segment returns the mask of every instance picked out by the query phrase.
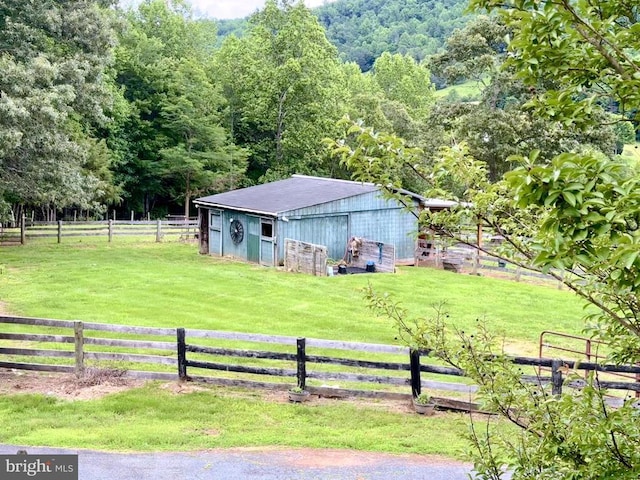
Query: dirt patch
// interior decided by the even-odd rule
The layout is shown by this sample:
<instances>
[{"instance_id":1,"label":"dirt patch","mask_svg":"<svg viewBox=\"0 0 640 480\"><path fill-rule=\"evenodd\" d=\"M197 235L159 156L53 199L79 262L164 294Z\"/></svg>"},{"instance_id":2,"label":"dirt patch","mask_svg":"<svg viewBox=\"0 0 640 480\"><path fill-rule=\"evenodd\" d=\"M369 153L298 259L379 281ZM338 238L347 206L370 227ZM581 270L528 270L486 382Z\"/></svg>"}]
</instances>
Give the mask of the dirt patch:
<instances>
[{"instance_id":1,"label":"dirt patch","mask_svg":"<svg viewBox=\"0 0 640 480\"><path fill-rule=\"evenodd\" d=\"M79 379L72 375L50 374L18 370L6 370L0 369L0 394L41 394L67 400L89 400L103 397L110 394L141 386L145 382L124 377L122 372L107 370L98 370L88 371L84 377Z\"/></svg>"}]
</instances>

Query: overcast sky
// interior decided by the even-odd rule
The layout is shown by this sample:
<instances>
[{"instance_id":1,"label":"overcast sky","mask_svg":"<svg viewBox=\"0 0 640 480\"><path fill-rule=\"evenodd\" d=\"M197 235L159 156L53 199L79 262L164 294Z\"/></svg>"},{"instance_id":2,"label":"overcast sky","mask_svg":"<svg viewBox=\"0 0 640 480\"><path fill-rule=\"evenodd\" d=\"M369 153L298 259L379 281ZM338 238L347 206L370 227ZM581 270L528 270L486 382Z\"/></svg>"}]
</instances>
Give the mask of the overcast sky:
<instances>
[{"instance_id":1,"label":"overcast sky","mask_svg":"<svg viewBox=\"0 0 640 480\"><path fill-rule=\"evenodd\" d=\"M200 15L212 18L220 19L239 18L245 17L253 13L257 10L263 8L265 0L186 0L191 4L196 15ZM330 3L336 0L305 0L305 4L310 8L322 5L325 3ZM121 0L120 4L127 5L132 5L140 2L140 0Z\"/></svg>"}]
</instances>

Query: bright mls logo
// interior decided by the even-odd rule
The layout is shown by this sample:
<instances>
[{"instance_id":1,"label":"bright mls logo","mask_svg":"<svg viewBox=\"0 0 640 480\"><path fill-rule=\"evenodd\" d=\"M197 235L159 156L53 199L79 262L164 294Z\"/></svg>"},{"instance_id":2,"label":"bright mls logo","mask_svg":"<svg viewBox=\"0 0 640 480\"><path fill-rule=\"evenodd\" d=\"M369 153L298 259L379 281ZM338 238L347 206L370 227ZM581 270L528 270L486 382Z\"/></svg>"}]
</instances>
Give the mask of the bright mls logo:
<instances>
[{"instance_id":1,"label":"bright mls logo","mask_svg":"<svg viewBox=\"0 0 640 480\"><path fill-rule=\"evenodd\" d=\"M78 455L35 455L19 454L17 455L0 455L0 479L5 480L43 479L54 480L78 480Z\"/></svg>"}]
</instances>

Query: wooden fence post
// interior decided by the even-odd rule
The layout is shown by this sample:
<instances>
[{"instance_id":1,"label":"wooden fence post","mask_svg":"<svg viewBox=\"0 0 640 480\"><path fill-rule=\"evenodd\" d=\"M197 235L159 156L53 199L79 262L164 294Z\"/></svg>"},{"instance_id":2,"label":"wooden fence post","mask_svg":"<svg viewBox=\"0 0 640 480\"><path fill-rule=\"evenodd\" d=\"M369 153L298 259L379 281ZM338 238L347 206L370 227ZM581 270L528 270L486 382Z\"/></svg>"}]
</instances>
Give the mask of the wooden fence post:
<instances>
[{"instance_id":1,"label":"wooden fence post","mask_svg":"<svg viewBox=\"0 0 640 480\"><path fill-rule=\"evenodd\" d=\"M84 360L84 354L83 345L84 341L83 334L83 322L79 321L74 321L74 333L75 355L75 373L78 378L82 377L85 371Z\"/></svg>"},{"instance_id":2,"label":"wooden fence post","mask_svg":"<svg viewBox=\"0 0 640 480\"><path fill-rule=\"evenodd\" d=\"M416 349L412 349L410 352L410 362L411 382L412 396L415 398L419 396L421 392L421 384L420 361L420 351Z\"/></svg>"},{"instance_id":3,"label":"wooden fence post","mask_svg":"<svg viewBox=\"0 0 640 480\"><path fill-rule=\"evenodd\" d=\"M176 332L177 332L177 352L178 370L179 380L187 380L186 348L185 333L185 328L178 328Z\"/></svg>"},{"instance_id":4,"label":"wooden fence post","mask_svg":"<svg viewBox=\"0 0 640 480\"><path fill-rule=\"evenodd\" d=\"M111 243L113 238L113 220L109 219L111 220L108 220L108 242Z\"/></svg>"},{"instance_id":5,"label":"wooden fence post","mask_svg":"<svg viewBox=\"0 0 640 480\"><path fill-rule=\"evenodd\" d=\"M562 392L563 381L563 377L561 369L563 363L562 360L554 359L552 362L552 394L556 395L560 395Z\"/></svg>"},{"instance_id":6,"label":"wooden fence post","mask_svg":"<svg viewBox=\"0 0 640 480\"><path fill-rule=\"evenodd\" d=\"M57 231L57 243L60 244L62 239L62 220L58 220Z\"/></svg>"},{"instance_id":7,"label":"wooden fence post","mask_svg":"<svg viewBox=\"0 0 640 480\"><path fill-rule=\"evenodd\" d=\"M300 389L305 390L306 386L306 338L297 338L297 385Z\"/></svg>"},{"instance_id":8,"label":"wooden fence post","mask_svg":"<svg viewBox=\"0 0 640 480\"><path fill-rule=\"evenodd\" d=\"M162 235L161 234L161 220L159 219L157 220L156 237L156 242L159 243L161 242Z\"/></svg>"},{"instance_id":9,"label":"wooden fence post","mask_svg":"<svg viewBox=\"0 0 640 480\"><path fill-rule=\"evenodd\" d=\"M21 217L20 226L20 241L22 245L24 245L26 241L26 219L24 215Z\"/></svg>"}]
</instances>

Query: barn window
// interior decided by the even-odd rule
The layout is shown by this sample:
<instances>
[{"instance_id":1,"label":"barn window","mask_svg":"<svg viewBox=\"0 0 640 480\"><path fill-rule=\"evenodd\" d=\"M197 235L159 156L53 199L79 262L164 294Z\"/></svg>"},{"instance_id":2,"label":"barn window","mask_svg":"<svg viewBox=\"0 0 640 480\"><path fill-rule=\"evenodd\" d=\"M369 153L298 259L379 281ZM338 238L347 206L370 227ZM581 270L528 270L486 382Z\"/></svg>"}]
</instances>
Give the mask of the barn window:
<instances>
[{"instance_id":1,"label":"barn window","mask_svg":"<svg viewBox=\"0 0 640 480\"><path fill-rule=\"evenodd\" d=\"M273 224L270 222L261 222L261 236L263 237L272 238L273 236Z\"/></svg>"}]
</instances>

